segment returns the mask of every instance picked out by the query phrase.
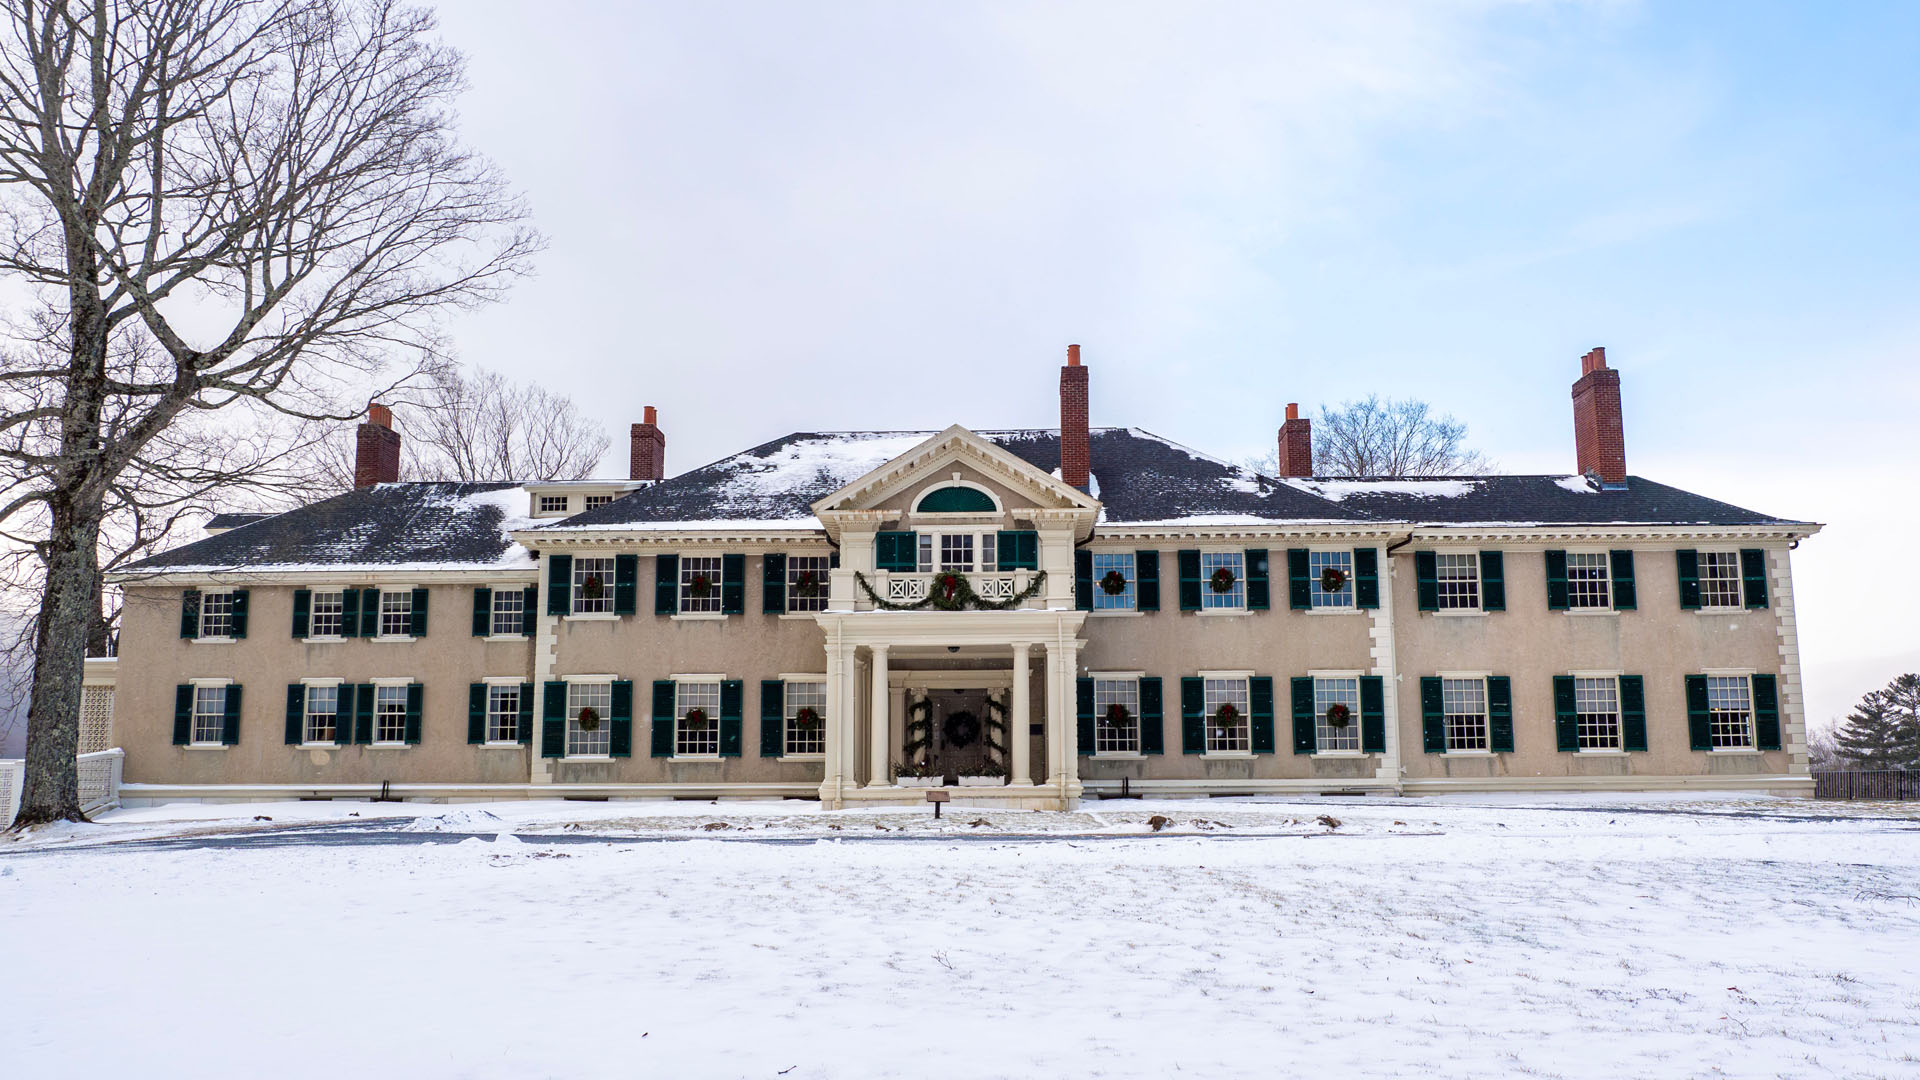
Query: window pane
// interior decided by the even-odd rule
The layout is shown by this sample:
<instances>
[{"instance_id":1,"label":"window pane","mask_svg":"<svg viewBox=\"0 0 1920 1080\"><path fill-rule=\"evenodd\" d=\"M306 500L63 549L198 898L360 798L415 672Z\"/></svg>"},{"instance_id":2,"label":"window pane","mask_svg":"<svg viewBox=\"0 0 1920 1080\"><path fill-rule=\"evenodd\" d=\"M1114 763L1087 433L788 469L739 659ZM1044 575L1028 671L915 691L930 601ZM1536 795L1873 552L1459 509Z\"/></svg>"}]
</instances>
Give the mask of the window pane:
<instances>
[{"instance_id":1,"label":"window pane","mask_svg":"<svg viewBox=\"0 0 1920 1080\"><path fill-rule=\"evenodd\" d=\"M969 571L973 570L974 535L970 534L944 534L939 537L941 558L940 569L945 570Z\"/></svg>"},{"instance_id":2,"label":"window pane","mask_svg":"<svg viewBox=\"0 0 1920 1080\"><path fill-rule=\"evenodd\" d=\"M1574 678L1575 706L1580 750L1616 750L1621 748L1620 723L1616 677L1590 678Z\"/></svg>"},{"instance_id":3,"label":"window pane","mask_svg":"<svg viewBox=\"0 0 1920 1080\"><path fill-rule=\"evenodd\" d=\"M409 687L405 685L380 685L376 687L375 708L375 726L373 738L376 743L403 743L406 735L406 707Z\"/></svg>"},{"instance_id":4,"label":"window pane","mask_svg":"<svg viewBox=\"0 0 1920 1080\"><path fill-rule=\"evenodd\" d=\"M1137 679L1094 679L1095 753L1139 753L1140 722Z\"/></svg>"},{"instance_id":5,"label":"window pane","mask_svg":"<svg viewBox=\"0 0 1920 1080\"><path fill-rule=\"evenodd\" d=\"M219 744L223 742L226 688L201 686L195 689L191 742L198 744Z\"/></svg>"},{"instance_id":6,"label":"window pane","mask_svg":"<svg viewBox=\"0 0 1920 1080\"><path fill-rule=\"evenodd\" d=\"M308 637L336 637L342 635L343 594L339 591L315 591L310 594L309 622Z\"/></svg>"},{"instance_id":7,"label":"window pane","mask_svg":"<svg viewBox=\"0 0 1920 1080\"><path fill-rule=\"evenodd\" d=\"M610 752L610 728L611 684L607 682L569 682L567 697L567 756L604 756ZM590 708L592 716L582 715Z\"/></svg>"},{"instance_id":8,"label":"window pane","mask_svg":"<svg viewBox=\"0 0 1920 1080\"><path fill-rule=\"evenodd\" d=\"M611 613L614 609L614 584L615 560L610 557L575 557L572 566L572 611L576 614ZM716 577L713 594L718 595L718 582Z\"/></svg>"},{"instance_id":9,"label":"window pane","mask_svg":"<svg viewBox=\"0 0 1920 1080\"><path fill-rule=\"evenodd\" d=\"M1443 610L1478 610L1480 606L1479 559L1475 553L1441 553L1436 556L1436 571L1439 608Z\"/></svg>"},{"instance_id":10,"label":"window pane","mask_svg":"<svg viewBox=\"0 0 1920 1080\"><path fill-rule=\"evenodd\" d=\"M787 561L787 605L790 612L826 611L830 591L830 558L823 556L790 556Z\"/></svg>"},{"instance_id":11,"label":"window pane","mask_svg":"<svg viewBox=\"0 0 1920 1080\"><path fill-rule=\"evenodd\" d=\"M1245 606L1243 554L1239 552L1201 552L1202 609L1239 609ZM1231 579L1231 586L1223 591L1215 587L1216 577L1223 569Z\"/></svg>"},{"instance_id":12,"label":"window pane","mask_svg":"<svg viewBox=\"0 0 1920 1080\"><path fill-rule=\"evenodd\" d=\"M1739 608L1742 604L1742 582L1737 551L1702 551L1697 554L1702 606L1710 608Z\"/></svg>"},{"instance_id":13,"label":"window pane","mask_svg":"<svg viewBox=\"0 0 1920 1080\"><path fill-rule=\"evenodd\" d=\"M785 753L789 755L823 754L826 704L825 682L789 682L785 684L784 701L786 724ZM803 709L811 709L812 715L807 723L799 723L799 715Z\"/></svg>"},{"instance_id":14,"label":"window pane","mask_svg":"<svg viewBox=\"0 0 1920 1080\"><path fill-rule=\"evenodd\" d=\"M338 718L339 686L308 686L306 690L306 719L303 740L310 743L334 742L336 738Z\"/></svg>"},{"instance_id":15,"label":"window pane","mask_svg":"<svg viewBox=\"0 0 1920 1080\"><path fill-rule=\"evenodd\" d=\"M491 634L498 636L522 635L525 631L524 590L516 588L494 589L492 596Z\"/></svg>"},{"instance_id":16,"label":"window pane","mask_svg":"<svg viewBox=\"0 0 1920 1080\"><path fill-rule=\"evenodd\" d=\"M411 617L412 595L410 591L398 591L380 593L380 612L379 635L391 637L411 636L412 622Z\"/></svg>"},{"instance_id":17,"label":"window pane","mask_svg":"<svg viewBox=\"0 0 1920 1080\"><path fill-rule=\"evenodd\" d=\"M198 636L205 638L222 638L231 636L232 630L231 614L233 598L230 592L221 591L201 593L201 619Z\"/></svg>"},{"instance_id":18,"label":"window pane","mask_svg":"<svg viewBox=\"0 0 1920 1080\"><path fill-rule=\"evenodd\" d=\"M1354 603L1354 585L1352 579L1352 551L1313 551L1308 554L1311 591L1311 607L1316 608L1351 608ZM1325 590L1329 570L1336 571L1340 581L1339 587L1331 591Z\"/></svg>"},{"instance_id":19,"label":"window pane","mask_svg":"<svg viewBox=\"0 0 1920 1080\"><path fill-rule=\"evenodd\" d=\"M515 685L490 685L488 689L486 731L485 737L488 742L517 742L519 738L519 725L520 687Z\"/></svg>"},{"instance_id":20,"label":"window pane","mask_svg":"<svg viewBox=\"0 0 1920 1080\"><path fill-rule=\"evenodd\" d=\"M1442 691L1448 751L1489 750L1485 686L1484 678L1466 679L1443 679Z\"/></svg>"},{"instance_id":21,"label":"window pane","mask_svg":"<svg viewBox=\"0 0 1920 1080\"><path fill-rule=\"evenodd\" d=\"M988 532L980 535L979 560L979 568L983 571L997 570L997 534L993 532Z\"/></svg>"},{"instance_id":22,"label":"window pane","mask_svg":"<svg viewBox=\"0 0 1920 1080\"><path fill-rule=\"evenodd\" d=\"M1244 678L1207 679L1203 682L1205 717L1206 752L1244 752L1250 750L1250 730L1248 712L1248 681ZM1222 705L1232 705L1232 716L1223 718L1221 712Z\"/></svg>"},{"instance_id":23,"label":"window pane","mask_svg":"<svg viewBox=\"0 0 1920 1080\"><path fill-rule=\"evenodd\" d=\"M1747 676L1712 676L1707 679L1711 740L1712 748L1750 748L1753 744L1751 724L1750 681Z\"/></svg>"},{"instance_id":24,"label":"window pane","mask_svg":"<svg viewBox=\"0 0 1920 1080\"><path fill-rule=\"evenodd\" d=\"M541 513L561 513L567 511L569 501L568 496L542 495L539 500Z\"/></svg>"},{"instance_id":25,"label":"window pane","mask_svg":"<svg viewBox=\"0 0 1920 1080\"><path fill-rule=\"evenodd\" d=\"M677 684L676 701L676 755L718 755L718 744L720 683L716 682L686 682ZM701 715L696 718L689 715L697 711Z\"/></svg>"},{"instance_id":26,"label":"window pane","mask_svg":"<svg viewBox=\"0 0 1920 1080\"><path fill-rule=\"evenodd\" d=\"M1567 554L1568 599L1570 608L1605 609L1611 607L1609 556L1605 553L1576 553Z\"/></svg>"},{"instance_id":27,"label":"window pane","mask_svg":"<svg viewBox=\"0 0 1920 1080\"><path fill-rule=\"evenodd\" d=\"M1359 687L1358 678L1316 678L1314 682L1317 748L1319 752L1357 751L1361 750ZM1330 714L1336 705L1345 707L1344 724L1336 725Z\"/></svg>"},{"instance_id":28,"label":"window pane","mask_svg":"<svg viewBox=\"0 0 1920 1080\"><path fill-rule=\"evenodd\" d=\"M680 610L684 613L719 613L722 609L722 559L718 556L683 556L680 560ZM610 597L606 610L612 610Z\"/></svg>"},{"instance_id":29,"label":"window pane","mask_svg":"<svg viewBox=\"0 0 1920 1080\"><path fill-rule=\"evenodd\" d=\"M1092 605L1094 610L1134 610L1136 606L1136 588L1135 561L1133 553L1093 553L1092 558L1093 592ZM1117 575L1122 587L1118 592L1109 591L1110 575Z\"/></svg>"}]
</instances>

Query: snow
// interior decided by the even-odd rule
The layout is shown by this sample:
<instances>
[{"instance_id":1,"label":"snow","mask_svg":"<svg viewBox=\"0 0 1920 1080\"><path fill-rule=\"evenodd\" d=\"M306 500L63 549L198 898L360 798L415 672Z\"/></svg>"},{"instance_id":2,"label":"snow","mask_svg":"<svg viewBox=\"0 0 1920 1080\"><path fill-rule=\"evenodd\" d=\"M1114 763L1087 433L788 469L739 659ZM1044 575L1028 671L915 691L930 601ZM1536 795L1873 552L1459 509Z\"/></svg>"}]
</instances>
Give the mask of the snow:
<instances>
[{"instance_id":1,"label":"snow","mask_svg":"<svg viewBox=\"0 0 1920 1080\"><path fill-rule=\"evenodd\" d=\"M1583 474L1556 478L1554 482L1556 486L1568 491L1581 494L1594 494L1598 490Z\"/></svg>"},{"instance_id":2,"label":"snow","mask_svg":"<svg viewBox=\"0 0 1920 1080\"><path fill-rule=\"evenodd\" d=\"M1920 806L1858 807L1753 797L1452 797L1442 799L1091 801L1075 815L953 809L936 825L925 809L820 813L804 803L276 804L138 809L0 844L0 907L10 928L0 994L9 1075L152 1073L171 1076L754 1077L1336 1077L1913 1076L1920 1071L1920 972L1909 962L1920 928ZM395 843L215 847L222 837L260 841L289 826Z\"/></svg>"},{"instance_id":3,"label":"snow","mask_svg":"<svg viewBox=\"0 0 1920 1080\"><path fill-rule=\"evenodd\" d=\"M1455 498L1467 496L1480 486L1479 481L1461 480L1288 480L1289 485L1334 502L1340 502L1352 495L1394 495L1418 498Z\"/></svg>"}]
</instances>

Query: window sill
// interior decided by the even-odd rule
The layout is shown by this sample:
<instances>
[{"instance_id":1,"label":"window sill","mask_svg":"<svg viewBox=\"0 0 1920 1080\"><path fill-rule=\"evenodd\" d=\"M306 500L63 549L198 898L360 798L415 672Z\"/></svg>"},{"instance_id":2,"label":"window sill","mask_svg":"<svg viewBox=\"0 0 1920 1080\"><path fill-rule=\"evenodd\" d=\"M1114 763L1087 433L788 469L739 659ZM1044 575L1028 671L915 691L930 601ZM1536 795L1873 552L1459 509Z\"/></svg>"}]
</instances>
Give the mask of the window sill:
<instances>
[{"instance_id":1,"label":"window sill","mask_svg":"<svg viewBox=\"0 0 1920 1080\"><path fill-rule=\"evenodd\" d=\"M783 754L780 760L791 761L812 762L825 760L825 753L799 753Z\"/></svg>"},{"instance_id":2,"label":"window sill","mask_svg":"<svg viewBox=\"0 0 1920 1080\"><path fill-rule=\"evenodd\" d=\"M779 614L778 618L784 620L813 622L816 615L828 610L824 608L817 611L812 610L800 611L790 611Z\"/></svg>"},{"instance_id":3,"label":"window sill","mask_svg":"<svg viewBox=\"0 0 1920 1080\"><path fill-rule=\"evenodd\" d=\"M1443 756L1470 757L1492 757L1496 752L1489 750L1448 750L1443 752Z\"/></svg>"},{"instance_id":4,"label":"window sill","mask_svg":"<svg viewBox=\"0 0 1920 1080\"><path fill-rule=\"evenodd\" d=\"M1570 616L1583 617L1612 616L1620 614L1618 610L1611 608L1569 608L1563 613Z\"/></svg>"},{"instance_id":5,"label":"window sill","mask_svg":"<svg viewBox=\"0 0 1920 1080\"><path fill-rule=\"evenodd\" d=\"M1715 754L1750 754L1757 755L1765 752L1756 748L1748 747L1727 747L1725 748L1712 748L1709 752Z\"/></svg>"},{"instance_id":6,"label":"window sill","mask_svg":"<svg viewBox=\"0 0 1920 1080\"><path fill-rule=\"evenodd\" d=\"M1454 609L1443 609L1425 613L1441 617L1457 618L1462 617L1483 617L1491 613L1483 609L1471 609L1458 608Z\"/></svg>"},{"instance_id":7,"label":"window sill","mask_svg":"<svg viewBox=\"0 0 1920 1080\"><path fill-rule=\"evenodd\" d=\"M1134 609L1100 609L1096 608L1088 611L1089 616L1098 618L1127 617L1138 617L1147 613Z\"/></svg>"},{"instance_id":8,"label":"window sill","mask_svg":"<svg viewBox=\"0 0 1920 1080\"><path fill-rule=\"evenodd\" d=\"M182 749L200 751L225 751L231 749L228 745L217 743L192 743L181 747Z\"/></svg>"},{"instance_id":9,"label":"window sill","mask_svg":"<svg viewBox=\"0 0 1920 1080\"><path fill-rule=\"evenodd\" d=\"M482 749L499 749L518 750L526 748L519 741L489 741L478 745Z\"/></svg>"},{"instance_id":10,"label":"window sill","mask_svg":"<svg viewBox=\"0 0 1920 1080\"><path fill-rule=\"evenodd\" d=\"M610 622L617 621L621 616L612 612L585 612L581 613L572 613L562 617L565 622Z\"/></svg>"},{"instance_id":11,"label":"window sill","mask_svg":"<svg viewBox=\"0 0 1920 1080\"><path fill-rule=\"evenodd\" d=\"M350 744L333 741L320 741L318 742L305 742L298 744L295 748L301 750L328 750L341 749Z\"/></svg>"},{"instance_id":12,"label":"window sill","mask_svg":"<svg viewBox=\"0 0 1920 1080\"><path fill-rule=\"evenodd\" d=\"M1767 610L1760 608L1750 609L1739 607L1721 607L1709 608L1703 607L1695 610L1693 614L1711 616L1736 616L1748 613L1750 611L1756 611Z\"/></svg>"},{"instance_id":13,"label":"window sill","mask_svg":"<svg viewBox=\"0 0 1920 1080\"><path fill-rule=\"evenodd\" d=\"M406 643L415 641L417 638L411 635L377 635L367 640L379 643Z\"/></svg>"},{"instance_id":14,"label":"window sill","mask_svg":"<svg viewBox=\"0 0 1920 1080\"><path fill-rule=\"evenodd\" d=\"M1097 751L1090 756L1098 760L1142 760L1147 756L1137 751L1130 752L1111 751Z\"/></svg>"},{"instance_id":15,"label":"window sill","mask_svg":"<svg viewBox=\"0 0 1920 1080\"><path fill-rule=\"evenodd\" d=\"M1305 613L1318 616L1327 615L1351 615L1364 614L1368 609L1362 609L1355 606L1324 606L1306 609Z\"/></svg>"},{"instance_id":16,"label":"window sill","mask_svg":"<svg viewBox=\"0 0 1920 1080\"><path fill-rule=\"evenodd\" d=\"M374 742L366 744L370 749L381 750L405 750L410 749L413 744L402 742Z\"/></svg>"},{"instance_id":17,"label":"window sill","mask_svg":"<svg viewBox=\"0 0 1920 1080\"><path fill-rule=\"evenodd\" d=\"M680 761L717 762L723 760L720 754L673 754L668 760Z\"/></svg>"},{"instance_id":18,"label":"window sill","mask_svg":"<svg viewBox=\"0 0 1920 1080\"><path fill-rule=\"evenodd\" d=\"M197 644L216 645L221 645L234 644L238 639L233 637L224 636L220 637L198 637L191 639L193 643Z\"/></svg>"},{"instance_id":19,"label":"window sill","mask_svg":"<svg viewBox=\"0 0 1920 1080\"><path fill-rule=\"evenodd\" d=\"M1243 607L1233 608L1203 608L1198 610L1196 614L1209 617L1221 617L1242 616L1250 614L1250 610Z\"/></svg>"},{"instance_id":20,"label":"window sill","mask_svg":"<svg viewBox=\"0 0 1920 1080\"><path fill-rule=\"evenodd\" d=\"M528 637L524 634L514 634L510 635L488 635L482 639L487 643L515 643L528 641Z\"/></svg>"},{"instance_id":21,"label":"window sill","mask_svg":"<svg viewBox=\"0 0 1920 1080\"><path fill-rule=\"evenodd\" d=\"M1256 755L1250 750L1242 751L1205 751L1201 756L1205 758L1219 758L1250 759Z\"/></svg>"},{"instance_id":22,"label":"window sill","mask_svg":"<svg viewBox=\"0 0 1920 1080\"><path fill-rule=\"evenodd\" d=\"M598 762L613 761L612 754L598 754L596 755L566 755L559 759L563 762Z\"/></svg>"},{"instance_id":23,"label":"window sill","mask_svg":"<svg viewBox=\"0 0 1920 1080\"><path fill-rule=\"evenodd\" d=\"M342 643L349 639L341 635L310 635L302 639L306 644L331 644Z\"/></svg>"},{"instance_id":24,"label":"window sill","mask_svg":"<svg viewBox=\"0 0 1920 1080\"><path fill-rule=\"evenodd\" d=\"M675 621L722 621L729 617L725 612L680 612L669 617Z\"/></svg>"},{"instance_id":25,"label":"window sill","mask_svg":"<svg viewBox=\"0 0 1920 1080\"><path fill-rule=\"evenodd\" d=\"M1316 751L1310 756L1314 758L1340 758L1351 759L1369 757L1369 752L1358 750L1328 750L1326 751Z\"/></svg>"},{"instance_id":26,"label":"window sill","mask_svg":"<svg viewBox=\"0 0 1920 1080\"><path fill-rule=\"evenodd\" d=\"M1628 752L1622 749L1612 748L1582 748L1575 752L1581 755L1588 756L1623 756Z\"/></svg>"}]
</instances>

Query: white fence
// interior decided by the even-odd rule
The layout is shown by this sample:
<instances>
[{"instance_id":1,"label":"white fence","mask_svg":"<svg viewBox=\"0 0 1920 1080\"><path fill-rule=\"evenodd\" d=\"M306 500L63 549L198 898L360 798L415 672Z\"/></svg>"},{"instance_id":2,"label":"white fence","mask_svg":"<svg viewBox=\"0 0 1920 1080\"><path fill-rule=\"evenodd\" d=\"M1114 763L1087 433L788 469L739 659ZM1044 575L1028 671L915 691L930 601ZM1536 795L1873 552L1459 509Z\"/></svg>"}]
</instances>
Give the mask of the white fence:
<instances>
[{"instance_id":1,"label":"white fence","mask_svg":"<svg viewBox=\"0 0 1920 1080\"><path fill-rule=\"evenodd\" d=\"M124 765L124 751L117 747L105 750L80 754L78 758L78 779L80 800L83 811L89 814L118 806ZM0 829L10 827L19 810L24 782L24 760L0 760L0 817Z\"/></svg>"}]
</instances>

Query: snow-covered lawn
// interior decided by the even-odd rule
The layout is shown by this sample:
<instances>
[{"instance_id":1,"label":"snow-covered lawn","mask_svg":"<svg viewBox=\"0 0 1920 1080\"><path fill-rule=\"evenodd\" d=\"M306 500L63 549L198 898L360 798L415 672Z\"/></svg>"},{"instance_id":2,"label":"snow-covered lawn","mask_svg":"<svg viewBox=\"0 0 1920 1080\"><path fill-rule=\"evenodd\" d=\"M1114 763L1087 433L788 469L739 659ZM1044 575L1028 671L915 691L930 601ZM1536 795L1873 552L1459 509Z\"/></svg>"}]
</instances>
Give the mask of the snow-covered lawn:
<instances>
[{"instance_id":1,"label":"snow-covered lawn","mask_svg":"<svg viewBox=\"0 0 1920 1080\"><path fill-rule=\"evenodd\" d=\"M821 814L797 804L281 804L116 811L101 825L47 830L0 847L0 1076L905 1077L1920 1077L1920 808L1732 798L1614 799L1260 800L1094 803L1075 816L955 810L936 825L924 810Z\"/></svg>"}]
</instances>

